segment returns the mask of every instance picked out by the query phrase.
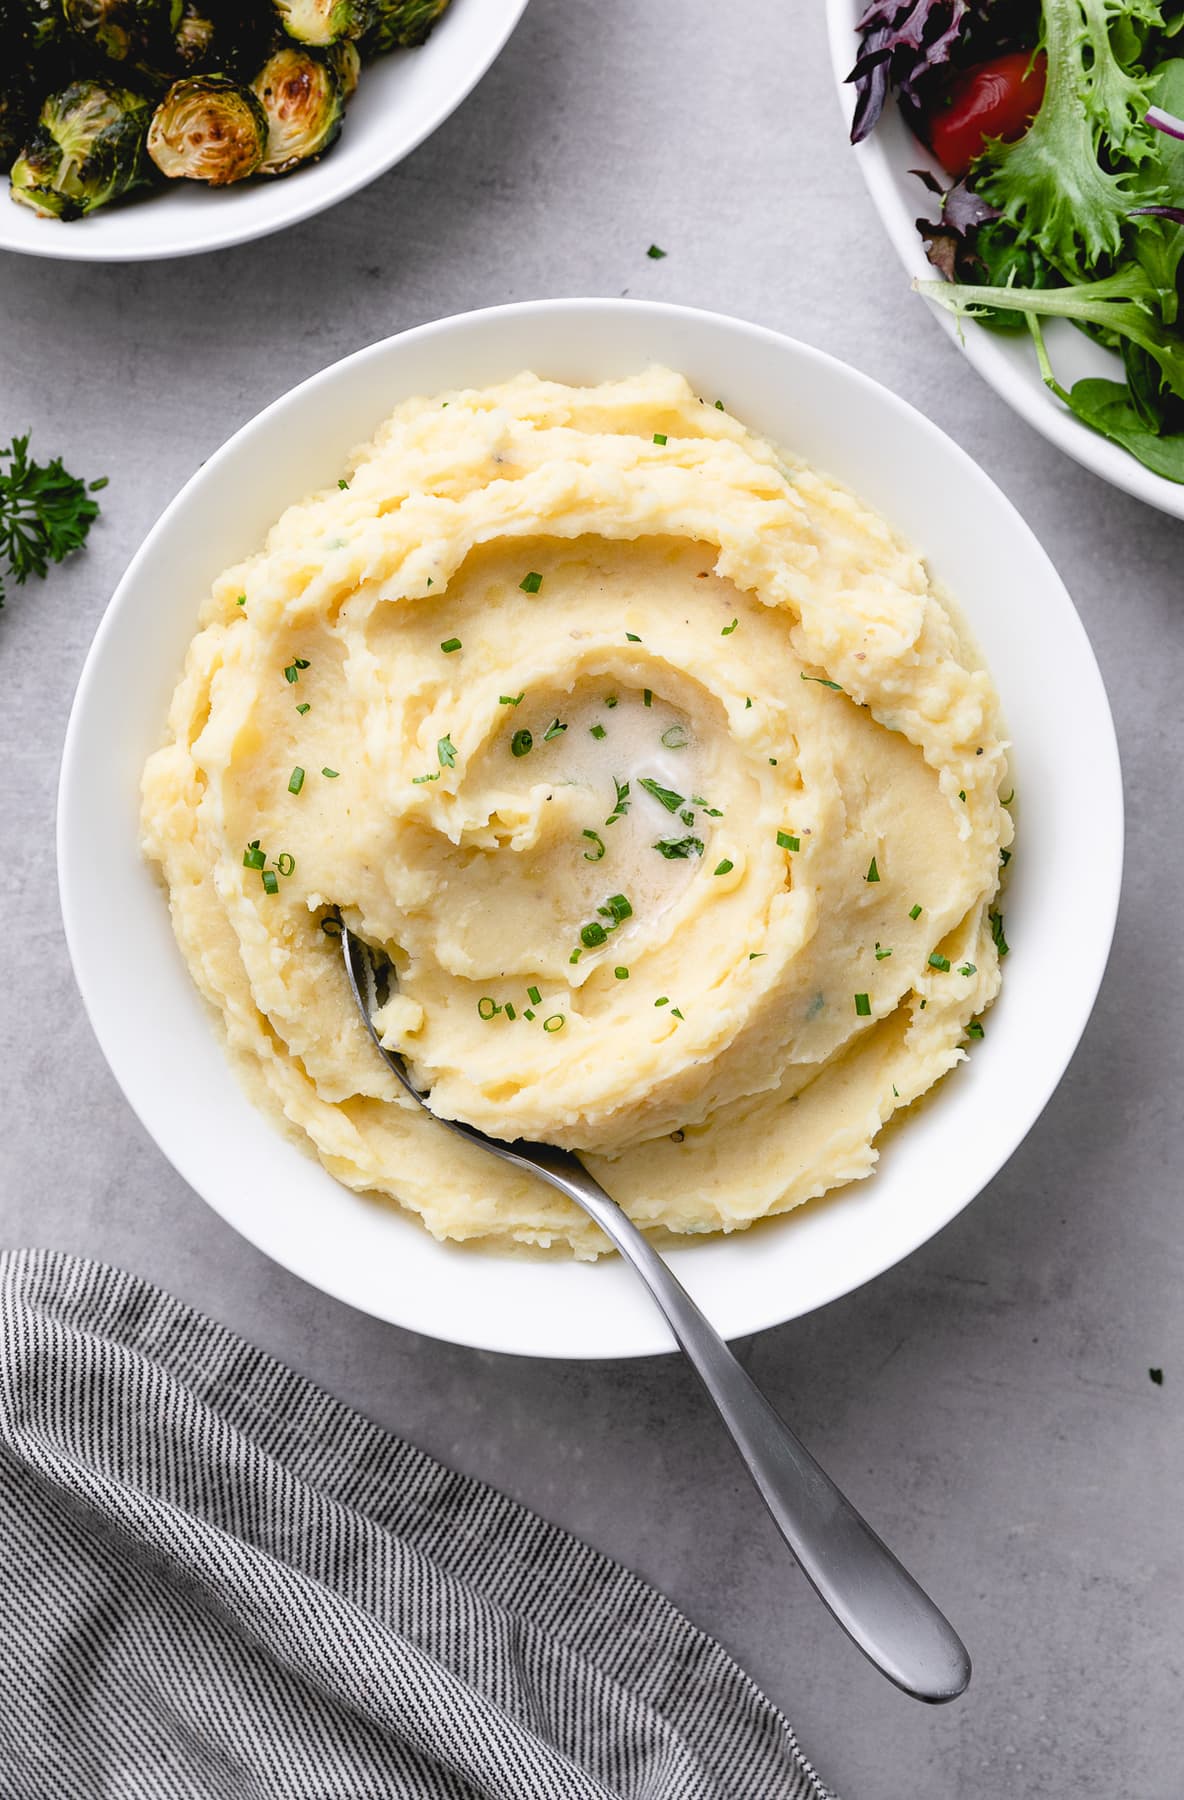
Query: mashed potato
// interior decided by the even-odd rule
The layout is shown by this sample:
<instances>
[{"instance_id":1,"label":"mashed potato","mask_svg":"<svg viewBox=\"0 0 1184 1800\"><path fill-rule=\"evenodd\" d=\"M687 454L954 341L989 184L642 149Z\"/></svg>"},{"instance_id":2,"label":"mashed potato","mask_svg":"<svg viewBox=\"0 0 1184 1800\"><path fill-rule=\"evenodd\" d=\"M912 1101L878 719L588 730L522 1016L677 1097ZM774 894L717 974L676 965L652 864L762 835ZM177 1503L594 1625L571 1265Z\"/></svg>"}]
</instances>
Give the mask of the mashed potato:
<instances>
[{"instance_id":1,"label":"mashed potato","mask_svg":"<svg viewBox=\"0 0 1184 1800\"><path fill-rule=\"evenodd\" d=\"M879 1130L955 1065L1000 980L989 915L1012 826L998 795L1006 764L993 685L962 642L919 557L856 498L758 439L667 369L583 390L522 376L500 387L404 402L339 483L286 512L260 553L216 582L142 790L145 852L162 867L179 944L242 1069L340 1181L411 1207L436 1236L603 1249L598 1231L554 1191L441 1131L402 1094L356 1018L341 964L339 917L392 959L399 987L379 1017L386 1043L403 1051L436 1110L503 1138L538 1138L575 1149L640 1223L682 1234L733 1230L872 1172Z\"/></svg>"}]
</instances>

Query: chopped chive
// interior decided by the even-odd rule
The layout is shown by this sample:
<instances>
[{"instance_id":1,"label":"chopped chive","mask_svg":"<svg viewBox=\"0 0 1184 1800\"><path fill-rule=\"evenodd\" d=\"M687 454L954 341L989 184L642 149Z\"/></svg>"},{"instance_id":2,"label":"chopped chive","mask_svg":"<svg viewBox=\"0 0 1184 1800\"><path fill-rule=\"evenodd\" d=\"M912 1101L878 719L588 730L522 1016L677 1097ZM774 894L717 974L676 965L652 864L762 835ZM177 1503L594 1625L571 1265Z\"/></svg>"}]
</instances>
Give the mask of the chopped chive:
<instances>
[{"instance_id":1,"label":"chopped chive","mask_svg":"<svg viewBox=\"0 0 1184 1800\"><path fill-rule=\"evenodd\" d=\"M800 838L783 830L777 830L776 839L778 847L791 852L798 852L800 848Z\"/></svg>"},{"instance_id":2,"label":"chopped chive","mask_svg":"<svg viewBox=\"0 0 1184 1800\"><path fill-rule=\"evenodd\" d=\"M292 771L289 779L288 790L292 795L299 794L303 786L305 777L305 770L299 766L295 766Z\"/></svg>"},{"instance_id":3,"label":"chopped chive","mask_svg":"<svg viewBox=\"0 0 1184 1800\"><path fill-rule=\"evenodd\" d=\"M661 785L654 778L641 778L638 784L659 801L668 812L675 813L684 805L684 797L676 792Z\"/></svg>"},{"instance_id":4,"label":"chopped chive","mask_svg":"<svg viewBox=\"0 0 1184 1800\"><path fill-rule=\"evenodd\" d=\"M279 884L277 874L272 869L264 869L261 873L262 884L265 892L272 896L278 893Z\"/></svg>"},{"instance_id":5,"label":"chopped chive","mask_svg":"<svg viewBox=\"0 0 1184 1800\"><path fill-rule=\"evenodd\" d=\"M877 941L875 945L875 949L874 953L877 961L883 960L892 956L893 952L891 947L885 948Z\"/></svg>"},{"instance_id":6,"label":"chopped chive","mask_svg":"<svg viewBox=\"0 0 1184 1800\"><path fill-rule=\"evenodd\" d=\"M880 879L876 858L874 855L870 862L865 879L866 883L878 883Z\"/></svg>"},{"instance_id":7,"label":"chopped chive","mask_svg":"<svg viewBox=\"0 0 1184 1800\"><path fill-rule=\"evenodd\" d=\"M657 245L652 243L649 247L646 253L649 258L655 260L664 259L668 253Z\"/></svg>"},{"instance_id":8,"label":"chopped chive","mask_svg":"<svg viewBox=\"0 0 1184 1800\"><path fill-rule=\"evenodd\" d=\"M578 963L582 955L582 949L577 947L570 953L569 960L570 965Z\"/></svg>"},{"instance_id":9,"label":"chopped chive","mask_svg":"<svg viewBox=\"0 0 1184 1800\"><path fill-rule=\"evenodd\" d=\"M892 1089L893 1094L895 1098L900 1099L899 1091L894 1083Z\"/></svg>"},{"instance_id":10,"label":"chopped chive","mask_svg":"<svg viewBox=\"0 0 1184 1800\"><path fill-rule=\"evenodd\" d=\"M582 944L588 948L596 948L604 944L607 938L607 933L604 927L596 921L591 921L581 928L580 936Z\"/></svg>"},{"instance_id":11,"label":"chopped chive","mask_svg":"<svg viewBox=\"0 0 1184 1800\"><path fill-rule=\"evenodd\" d=\"M252 869L262 869L266 860L265 855L260 848L260 840L252 840L243 856L243 866Z\"/></svg>"},{"instance_id":12,"label":"chopped chive","mask_svg":"<svg viewBox=\"0 0 1184 1800\"><path fill-rule=\"evenodd\" d=\"M685 1022L684 1016L678 1007L671 1007L671 1016Z\"/></svg>"},{"instance_id":13,"label":"chopped chive","mask_svg":"<svg viewBox=\"0 0 1184 1800\"><path fill-rule=\"evenodd\" d=\"M635 643L641 643L642 641L639 635L627 631L625 634L627 641Z\"/></svg>"},{"instance_id":14,"label":"chopped chive","mask_svg":"<svg viewBox=\"0 0 1184 1800\"><path fill-rule=\"evenodd\" d=\"M778 759L774 757L770 757L768 760L771 766L777 766L778 762Z\"/></svg>"},{"instance_id":15,"label":"chopped chive","mask_svg":"<svg viewBox=\"0 0 1184 1800\"><path fill-rule=\"evenodd\" d=\"M655 1008L663 1007L669 1004L669 996L662 996L655 999L654 1004Z\"/></svg>"},{"instance_id":16,"label":"chopped chive","mask_svg":"<svg viewBox=\"0 0 1184 1800\"><path fill-rule=\"evenodd\" d=\"M602 839L596 831L589 828L583 830L582 836L593 844L594 849L584 853L584 859L595 862L601 860L607 851Z\"/></svg>"},{"instance_id":17,"label":"chopped chive","mask_svg":"<svg viewBox=\"0 0 1184 1800\"><path fill-rule=\"evenodd\" d=\"M648 708L652 706L653 693L651 689L645 688L643 691L643 704Z\"/></svg>"},{"instance_id":18,"label":"chopped chive","mask_svg":"<svg viewBox=\"0 0 1184 1800\"><path fill-rule=\"evenodd\" d=\"M347 490L349 485L347 481L343 478L339 478L337 484L340 490Z\"/></svg>"},{"instance_id":19,"label":"chopped chive","mask_svg":"<svg viewBox=\"0 0 1184 1800\"><path fill-rule=\"evenodd\" d=\"M1002 848L999 854L1001 867L1006 867L1012 858L1012 853L1010 849Z\"/></svg>"},{"instance_id":20,"label":"chopped chive","mask_svg":"<svg viewBox=\"0 0 1184 1800\"><path fill-rule=\"evenodd\" d=\"M512 1022L516 1019L517 1015L516 1010L512 1003L506 1002L504 1008L506 1018Z\"/></svg>"},{"instance_id":21,"label":"chopped chive","mask_svg":"<svg viewBox=\"0 0 1184 1800\"><path fill-rule=\"evenodd\" d=\"M733 870L734 864L732 860L725 858L720 861L714 871L714 876L720 876L725 875Z\"/></svg>"},{"instance_id":22,"label":"chopped chive","mask_svg":"<svg viewBox=\"0 0 1184 1800\"><path fill-rule=\"evenodd\" d=\"M1004 922L1002 913L992 908L988 914L992 930L992 937L1000 960L1010 952L1004 933Z\"/></svg>"},{"instance_id":23,"label":"chopped chive","mask_svg":"<svg viewBox=\"0 0 1184 1800\"><path fill-rule=\"evenodd\" d=\"M438 770L412 778L413 785L418 785L440 780L440 771Z\"/></svg>"},{"instance_id":24,"label":"chopped chive","mask_svg":"<svg viewBox=\"0 0 1184 1800\"><path fill-rule=\"evenodd\" d=\"M958 796L961 803L966 801L966 790L960 790Z\"/></svg>"},{"instance_id":25,"label":"chopped chive","mask_svg":"<svg viewBox=\"0 0 1184 1800\"><path fill-rule=\"evenodd\" d=\"M667 434L654 432L652 441L655 445L664 446L668 443Z\"/></svg>"},{"instance_id":26,"label":"chopped chive","mask_svg":"<svg viewBox=\"0 0 1184 1800\"><path fill-rule=\"evenodd\" d=\"M507 696L503 695L499 696L499 704L504 705L516 706L520 704L524 697L524 692L515 697Z\"/></svg>"},{"instance_id":27,"label":"chopped chive","mask_svg":"<svg viewBox=\"0 0 1184 1800\"><path fill-rule=\"evenodd\" d=\"M543 1021L543 1031L550 1033L554 1033L561 1029L565 1022L564 1015L560 1014L553 1014Z\"/></svg>"},{"instance_id":28,"label":"chopped chive","mask_svg":"<svg viewBox=\"0 0 1184 1800\"><path fill-rule=\"evenodd\" d=\"M603 740L606 735L606 729L602 724L598 723L589 728L591 736L597 740Z\"/></svg>"},{"instance_id":29,"label":"chopped chive","mask_svg":"<svg viewBox=\"0 0 1184 1800\"><path fill-rule=\"evenodd\" d=\"M723 636L731 635L737 628L739 623L738 618L734 617L730 624L722 629L720 635Z\"/></svg>"},{"instance_id":30,"label":"chopped chive","mask_svg":"<svg viewBox=\"0 0 1184 1800\"><path fill-rule=\"evenodd\" d=\"M521 590L530 594L535 594L540 590L542 583L542 575L536 571L529 571L519 585Z\"/></svg>"},{"instance_id":31,"label":"chopped chive","mask_svg":"<svg viewBox=\"0 0 1184 1800\"><path fill-rule=\"evenodd\" d=\"M283 671L286 681L290 684L296 683L299 679L299 672L306 669L311 665L307 659L295 658L292 663L286 666Z\"/></svg>"},{"instance_id":32,"label":"chopped chive","mask_svg":"<svg viewBox=\"0 0 1184 1800\"><path fill-rule=\"evenodd\" d=\"M305 715L310 709L310 703L305 702L297 704L296 709L301 716Z\"/></svg>"},{"instance_id":33,"label":"chopped chive","mask_svg":"<svg viewBox=\"0 0 1184 1800\"><path fill-rule=\"evenodd\" d=\"M976 973L976 965L970 962L966 962L958 966L958 973L963 976L968 978Z\"/></svg>"},{"instance_id":34,"label":"chopped chive","mask_svg":"<svg viewBox=\"0 0 1184 1800\"><path fill-rule=\"evenodd\" d=\"M966 1025L966 1034L970 1039L982 1040L985 1035L984 1029L980 1021L973 1019Z\"/></svg>"},{"instance_id":35,"label":"chopped chive","mask_svg":"<svg viewBox=\"0 0 1184 1800\"><path fill-rule=\"evenodd\" d=\"M290 853L284 852L279 855L276 860L276 866L280 874L286 878L293 873L296 865L294 857Z\"/></svg>"},{"instance_id":36,"label":"chopped chive","mask_svg":"<svg viewBox=\"0 0 1184 1800\"><path fill-rule=\"evenodd\" d=\"M453 637L441 642L440 647L441 651L446 654L450 654L462 648L462 642L458 637Z\"/></svg>"},{"instance_id":37,"label":"chopped chive","mask_svg":"<svg viewBox=\"0 0 1184 1800\"><path fill-rule=\"evenodd\" d=\"M722 411L724 410L724 405L721 399L716 399L714 403L715 409Z\"/></svg>"},{"instance_id":38,"label":"chopped chive","mask_svg":"<svg viewBox=\"0 0 1184 1800\"><path fill-rule=\"evenodd\" d=\"M928 956L928 966L942 972L948 972L951 967L950 960L939 952L935 951Z\"/></svg>"},{"instance_id":39,"label":"chopped chive","mask_svg":"<svg viewBox=\"0 0 1184 1800\"><path fill-rule=\"evenodd\" d=\"M567 731L567 724L555 717L550 724L544 734L544 741L549 741Z\"/></svg>"},{"instance_id":40,"label":"chopped chive","mask_svg":"<svg viewBox=\"0 0 1184 1800\"><path fill-rule=\"evenodd\" d=\"M657 841L652 846L667 860L676 860L687 859L692 855L702 855L704 847L702 840L695 836L687 836L679 840L670 839Z\"/></svg>"},{"instance_id":41,"label":"chopped chive","mask_svg":"<svg viewBox=\"0 0 1184 1800\"><path fill-rule=\"evenodd\" d=\"M247 597L245 593L241 593L237 598L235 604L244 608L247 602Z\"/></svg>"},{"instance_id":42,"label":"chopped chive","mask_svg":"<svg viewBox=\"0 0 1184 1800\"><path fill-rule=\"evenodd\" d=\"M753 953L749 953L749 960L755 960L765 956L768 954L766 953L751 952Z\"/></svg>"},{"instance_id":43,"label":"chopped chive","mask_svg":"<svg viewBox=\"0 0 1184 1800\"><path fill-rule=\"evenodd\" d=\"M633 907L628 898L622 894L616 894L608 897L603 906L598 909L601 914L612 918L617 925L633 915Z\"/></svg>"},{"instance_id":44,"label":"chopped chive","mask_svg":"<svg viewBox=\"0 0 1184 1800\"><path fill-rule=\"evenodd\" d=\"M753 703L751 697L746 697L745 702L745 709L748 710L752 709Z\"/></svg>"},{"instance_id":45,"label":"chopped chive","mask_svg":"<svg viewBox=\"0 0 1184 1800\"><path fill-rule=\"evenodd\" d=\"M495 1017L503 1008L490 996L484 996L479 999L477 1006L478 1014L483 1021L488 1021Z\"/></svg>"},{"instance_id":46,"label":"chopped chive","mask_svg":"<svg viewBox=\"0 0 1184 1800\"><path fill-rule=\"evenodd\" d=\"M908 915L911 920L915 920L920 917L923 909L920 904L915 904L910 910Z\"/></svg>"},{"instance_id":47,"label":"chopped chive","mask_svg":"<svg viewBox=\"0 0 1184 1800\"><path fill-rule=\"evenodd\" d=\"M619 704L618 695L609 695L604 697L604 704L609 710L614 708Z\"/></svg>"},{"instance_id":48,"label":"chopped chive","mask_svg":"<svg viewBox=\"0 0 1184 1800\"><path fill-rule=\"evenodd\" d=\"M855 994L854 1003L856 1015L862 1017L868 1017L872 1014L869 995L865 992Z\"/></svg>"},{"instance_id":49,"label":"chopped chive","mask_svg":"<svg viewBox=\"0 0 1184 1800\"><path fill-rule=\"evenodd\" d=\"M320 771L324 777L330 779L337 779L339 776L339 772L326 766Z\"/></svg>"},{"instance_id":50,"label":"chopped chive","mask_svg":"<svg viewBox=\"0 0 1184 1800\"><path fill-rule=\"evenodd\" d=\"M528 999L532 1005L537 1006L541 1004L541 994L537 986L532 985L528 988L527 993Z\"/></svg>"},{"instance_id":51,"label":"chopped chive","mask_svg":"<svg viewBox=\"0 0 1184 1800\"><path fill-rule=\"evenodd\" d=\"M827 678L811 676L802 671L800 677L802 681L814 682L834 691L843 692L841 685Z\"/></svg>"},{"instance_id":52,"label":"chopped chive","mask_svg":"<svg viewBox=\"0 0 1184 1800\"><path fill-rule=\"evenodd\" d=\"M690 734L682 723L675 723L669 727L661 734L661 741L664 746L670 749L680 749L686 747L690 742Z\"/></svg>"},{"instance_id":53,"label":"chopped chive","mask_svg":"<svg viewBox=\"0 0 1184 1800\"><path fill-rule=\"evenodd\" d=\"M624 966L617 966L614 970L614 975L617 980L625 980L629 978L629 969Z\"/></svg>"},{"instance_id":54,"label":"chopped chive","mask_svg":"<svg viewBox=\"0 0 1184 1800\"><path fill-rule=\"evenodd\" d=\"M1013 786L1006 797L1001 797L1000 804L1005 807L1010 806L1013 802L1015 798L1015 790Z\"/></svg>"},{"instance_id":55,"label":"chopped chive","mask_svg":"<svg viewBox=\"0 0 1184 1800\"><path fill-rule=\"evenodd\" d=\"M511 752L516 757L522 757L529 753L533 746L533 738L529 729L524 728L515 732L511 741Z\"/></svg>"},{"instance_id":56,"label":"chopped chive","mask_svg":"<svg viewBox=\"0 0 1184 1800\"><path fill-rule=\"evenodd\" d=\"M338 913L330 913L321 919L320 928L325 935L331 938L340 938L342 934L342 922Z\"/></svg>"},{"instance_id":57,"label":"chopped chive","mask_svg":"<svg viewBox=\"0 0 1184 1800\"><path fill-rule=\"evenodd\" d=\"M529 1007L524 1010L523 1017L527 1020L532 1022L535 1017L535 1012Z\"/></svg>"},{"instance_id":58,"label":"chopped chive","mask_svg":"<svg viewBox=\"0 0 1184 1800\"><path fill-rule=\"evenodd\" d=\"M442 769L456 767L457 754L456 749L452 742L449 734L438 740L437 747L438 760Z\"/></svg>"},{"instance_id":59,"label":"chopped chive","mask_svg":"<svg viewBox=\"0 0 1184 1800\"><path fill-rule=\"evenodd\" d=\"M433 584L433 577L428 577L426 581L426 586L430 588Z\"/></svg>"}]
</instances>

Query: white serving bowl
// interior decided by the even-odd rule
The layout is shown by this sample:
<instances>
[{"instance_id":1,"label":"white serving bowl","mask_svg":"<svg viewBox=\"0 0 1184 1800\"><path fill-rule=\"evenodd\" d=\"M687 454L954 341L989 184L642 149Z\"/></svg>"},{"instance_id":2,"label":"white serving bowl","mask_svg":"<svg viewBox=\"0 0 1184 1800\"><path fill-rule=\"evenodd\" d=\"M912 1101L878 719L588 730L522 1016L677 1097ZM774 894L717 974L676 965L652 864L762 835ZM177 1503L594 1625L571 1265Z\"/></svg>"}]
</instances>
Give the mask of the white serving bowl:
<instances>
[{"instance_id":1,"label":"white serving bowl","mask_svg":"<svg viewBox=\"0 0 1184 1800\"><path fill-rule=\"evenodd\" d=\"M1040 376L1030 335L1003 336L967 320L961 323L945 309L917 298L918 312L924 303L972 364L1003 400L1050 442L1105 481L1172 516L1184 519L1184 487L1152 472L1121 447L1088 428L1046 388ZM951 179L909 129L890 97L873 133L853 150L874 206L910 278L940 280L939 272L929 264L915 222L918 217L933 215L936 202L911 171L925 167L946 187ZM1088 376L1124 380L1120 356L1089 340L1066 320L1049 319L1044 322L1045 337L1057 375L1065 388ZM858 55L857 21L867 0L826 0L831 60L844 118L850 126L856 91L845 79Z\"/></svg>"},{"instance_id":2,"label":"white serving bowl","mask_svg":"<svg viewBox=\"0 0 1184 1800\"><path fill-rule=\"evenodd\" d=\"M355 192L406 157L454 111L496 58L525 8L526 0L452 0L425 44L413 50L391 53L364 67L338 142L322 160L275 181L254 180L220 191L182 180L68 223L43 218L11 200L6 177L0 177L0 249L53 258L100 262L154 260L216 250L261 237L316 214Z\"/></svg>"},{"instance_id":3,"label":"white serving bowl","mask_svg":"<svg viewBox=\"0 0 1184 1800\"><path fill-rule=\"evenodd\" d=\"M612 1258L592 1265L542 1257L505 1257L435 1242L414 1217L349 1192L286 1140L241 1091L173 938L165 899L138 846L139 779L144 760L162 739L166 710L205 593L223 567L255 550L286 504L334 480L348 455L404 396L502 380L525 368L566 382L596 382L665 361L751 426L850 485L924 551L933 574L957 597L997 680L1014 744L1019 831L1005 911L1010 942L1002 997L987 1017L985 1040L888 1142L873 1178L744 1235L691 1242L670 1254L678 1275L729 1337L798 1316L854 1289L929 1239L982 1189L1030 1129L1060 1079L1085 1026L1108 955L1121 880L1122 790L1114 731L1100 675L1080 621L1051 563L1017 512L970 458L913 408L860 373L798 342L736 320L661 304L582 299L526 303L445 319L372 346L312 377L246 425L196 473L154 526L111 600L83 670L66 737L59 798L58 851L63 919L78 981L99 1042L132 1107L175 1167L218 1212L263 1251L313 1284L377 1316L444 1339L512 1353L578 1357L641 1355L670 1349L672 1339L630 1270ZM1088 905L1078 901L1088 844Z\"/></svg>"}]
</instances>

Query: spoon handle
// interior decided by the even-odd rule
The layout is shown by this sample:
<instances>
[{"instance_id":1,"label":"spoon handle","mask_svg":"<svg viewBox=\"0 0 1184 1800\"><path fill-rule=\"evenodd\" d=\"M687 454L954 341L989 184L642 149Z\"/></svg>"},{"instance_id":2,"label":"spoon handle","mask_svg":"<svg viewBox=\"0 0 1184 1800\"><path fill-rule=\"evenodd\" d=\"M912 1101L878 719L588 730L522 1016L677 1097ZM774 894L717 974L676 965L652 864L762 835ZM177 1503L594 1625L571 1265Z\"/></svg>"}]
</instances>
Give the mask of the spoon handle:
<instances>
[{"instance_id":1,"label":"spoon handle","mask_svg":"<svg viewBox=\"0 0 1184 1800\"><path fill-rule=\"evenodd\" d=\"M645 1236L573 1156L553 1149L532 1145L531 1166L588 1212L642 1277L719 1412L779 1530L816 1592L857 1646L897 1686L919 1699L939 1704L963 1693L970 1679L970 1657L948 1621L848 1501L780 1417Z\"/></svg>"}]
</instances>

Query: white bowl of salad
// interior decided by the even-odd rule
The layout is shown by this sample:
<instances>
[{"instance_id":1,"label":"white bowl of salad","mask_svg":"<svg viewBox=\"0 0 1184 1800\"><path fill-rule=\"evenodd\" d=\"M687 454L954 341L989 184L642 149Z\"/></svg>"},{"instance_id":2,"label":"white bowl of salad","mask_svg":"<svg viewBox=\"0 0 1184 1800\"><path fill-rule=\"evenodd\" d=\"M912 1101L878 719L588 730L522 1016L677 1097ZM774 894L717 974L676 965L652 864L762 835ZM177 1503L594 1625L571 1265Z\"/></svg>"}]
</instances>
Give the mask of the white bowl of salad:
<instances>
[{"instance_id":1,"label":"white bowl of salad","mask_svg":"<svg viewBox=\"0 0 1184 1800\"><path fill-rule=\"evenodd\" d=\"M985 380L1035 429L1101 478L1176 517L1184 515L1184 36L1173 36L1154 0L1131 0L1120 10L1081 0L827 0L834 73L868 191L914 283Z\"/></svg>"}]
</instances>

